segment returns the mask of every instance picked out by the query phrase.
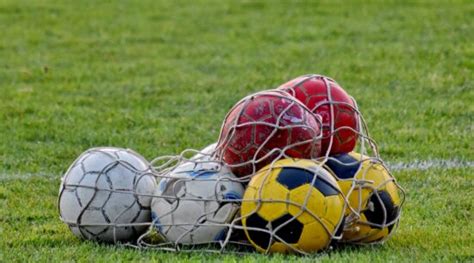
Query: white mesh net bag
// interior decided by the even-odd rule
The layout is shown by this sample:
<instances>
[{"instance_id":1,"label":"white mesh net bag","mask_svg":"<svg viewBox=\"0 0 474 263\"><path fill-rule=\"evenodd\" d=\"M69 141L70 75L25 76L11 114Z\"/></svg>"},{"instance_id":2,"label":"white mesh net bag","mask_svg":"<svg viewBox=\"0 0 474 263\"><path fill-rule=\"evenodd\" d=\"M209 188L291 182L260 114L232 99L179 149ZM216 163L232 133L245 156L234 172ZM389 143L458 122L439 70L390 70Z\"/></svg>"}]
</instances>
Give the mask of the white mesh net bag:
<instances>
[{"instance_id":1,"label":"white mesh net bag","mask_svg":"<svg viewBox=\"0 0 474 263\"><path fill-rule=\"evenodd\" d=\"M186 150L177 156L161 156L142 166L131 169L134 178L154 178L153 190L120 190L107 184L101 185L101 174L108 174L113 163L123 165L123 160L113 160L105 167L101 167L88 185L69 179L74 164L66 174L60 196L60 207L65 192L77 196L77 189L84 187L94 195L100 196L102 192L133 195L128 206L122 206L119 215L104 222L83 222L80 215L90 210L99 211L104 204L96 205L93 199L89 204L76 206L79 211L70 218L61 213L62 219L73 228L86 229L97 227L102 231L114 231L114 237L105 241L120 242L140 248L174 251L248 252L255 249L263 253L284 252L307 254L325 250L337 243L353 243L370 244L386 240L397 229L405 194L380 157L375 143L369 135L366 124L354 100L345 93L334 80L318 75L305 75L285 84L277 89L256 93L241 100L230 110L223 123L218 141L202 150ZM139 220L132 208L132 202L151 215L147 220ZM121 214L135 214L128 223L119 220ZM127 228L133 234L117 237L117 230ZM148 226L147 231L143 232L143 226Z\"/></svg>"}]
</instances>

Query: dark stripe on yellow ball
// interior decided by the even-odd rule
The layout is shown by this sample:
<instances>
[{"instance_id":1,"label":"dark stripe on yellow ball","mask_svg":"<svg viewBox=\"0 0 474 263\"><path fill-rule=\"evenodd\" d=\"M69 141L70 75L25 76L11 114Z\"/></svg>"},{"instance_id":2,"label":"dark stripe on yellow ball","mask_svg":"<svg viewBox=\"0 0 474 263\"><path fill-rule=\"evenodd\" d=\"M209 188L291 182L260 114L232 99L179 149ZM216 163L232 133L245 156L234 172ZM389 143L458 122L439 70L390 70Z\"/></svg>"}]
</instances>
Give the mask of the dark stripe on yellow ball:
<instances>
[{"instance_id":1,"label":"dark stripe on yellow ball","mask_svg":"<svg viewBox=\"0 0 474 263\"><path fill-rule=\"evenodd\" d=\"M341 154L333 156L332 156L327 160L326 164L337 177L341 179L345 179L354 178L356 174L360 167L361 163L356 159L350 155L348 154Z\"/></svg>"}]
</instances>

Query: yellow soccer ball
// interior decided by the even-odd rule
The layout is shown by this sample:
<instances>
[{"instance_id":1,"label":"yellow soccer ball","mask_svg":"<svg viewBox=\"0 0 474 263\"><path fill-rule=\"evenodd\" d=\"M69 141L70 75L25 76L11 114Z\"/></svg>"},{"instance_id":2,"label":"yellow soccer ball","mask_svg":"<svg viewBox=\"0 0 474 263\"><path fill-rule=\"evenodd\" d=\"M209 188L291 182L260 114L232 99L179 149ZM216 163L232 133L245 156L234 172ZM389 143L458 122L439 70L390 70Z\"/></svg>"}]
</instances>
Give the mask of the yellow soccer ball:
<instances>
[{"instance_id":1,"label":"yellow soccer ball","mask_svg":"<svg viewBox=\"0 0 474 263\"><path fill-rule=\"evenodd\" d=\"M389 235L398 223L402 200L399 193L399 188L394 179L380 161L368 157L354 152L347 154L342 154L331 157L325 164L326 168L334 174L338 181L340 188L349 201L349 205L345 211L346 219L346 223L343 235L343 241L357 243L368 243L384 241Z\"/></svg>"},{"instance_id":2,"label":"yellow soccer ball","mask_svg":"<svg viewBox=\"0 0 474 263\"><path fill-rule=\"evenodd\" d=\"M306 253L315 252L327 248L334 237L341 231L345 207L344 199L336 181L333 176L316 162L302 159L283 159L263 168L253 176L244 194L241 210L242 226L247 237L251 244L260 252L301 252Z\"/></svg>"}]
</instances>

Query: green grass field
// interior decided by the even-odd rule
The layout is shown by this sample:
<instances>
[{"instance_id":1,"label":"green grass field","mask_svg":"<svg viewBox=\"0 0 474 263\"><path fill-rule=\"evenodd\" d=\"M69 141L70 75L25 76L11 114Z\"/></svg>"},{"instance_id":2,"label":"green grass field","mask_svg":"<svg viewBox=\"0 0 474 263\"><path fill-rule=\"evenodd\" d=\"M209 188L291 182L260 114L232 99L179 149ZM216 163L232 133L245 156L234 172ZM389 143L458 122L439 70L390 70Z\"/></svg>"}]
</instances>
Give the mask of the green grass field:
<instances>
[{"instance_id":1,"label":"green grass field","mask_svg":"<svg viewBox=\"0 0 474 263\"><path fill-rule=\"evenodd\" d=\"M393 1L369 4L353 3L282 1L260 2L180 1L73 1L68 2L0 0L0 262L19 261L209 261L248 262L296 260L349 261L474 261L473 166L397 171L395 175L408 194L399 228L394 237L383 245L344 248L328 253L307 257L253 254L242 257L233 254L213 255L200 253L180 254L138 250L79 241L59 219L56 202L61 175L80 153L93 146L116 146L134 149L149 159L161 155L178 153L187 148L200 148L217 140L221 122L229 108L242 97L258 90L272 88L296 76L308 73L320 73L333 77L357 100L384 159L390 162L412 162L416 160L455 160L471 164L474 159L473 133L474 129L474 25L474 6L472 2L449 1L403 4Z\"/></svg>"}]
</instances>

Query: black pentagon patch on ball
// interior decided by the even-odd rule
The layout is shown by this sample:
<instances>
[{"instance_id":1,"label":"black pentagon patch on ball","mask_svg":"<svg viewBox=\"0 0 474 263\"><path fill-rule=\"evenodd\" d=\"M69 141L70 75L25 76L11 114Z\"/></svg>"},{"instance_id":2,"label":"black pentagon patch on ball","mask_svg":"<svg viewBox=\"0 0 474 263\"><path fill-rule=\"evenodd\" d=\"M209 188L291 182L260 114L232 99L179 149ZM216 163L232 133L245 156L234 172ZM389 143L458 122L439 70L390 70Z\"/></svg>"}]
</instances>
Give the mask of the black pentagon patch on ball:
<instances>
[{"instance_id":1,"label":"black pentagon patch on ball","mask_svg":"<svg viewBox=\"0 0 474 263\"><path fill-rule=\"evenodd\" d=\"M266 232L262 231L246 229L250 238L255 244L264 249L267 249L270 245L270 234ZM267 229L268 224L269 224L266 220L261 217L256 213L252 213L246 220L246 225L247 227L251 227L263 229Z\"/></svg>"},{"instance_id":2,"label":"black pentagon patch on ball","mask_svg":"<svg viewBox=\"0 0 474 263\"><path fill-rule=\"evenodd\" d=\"M272 229L275 229L281 226L274 234L283 240L288 243L293 244L297 243L300 237L303 230L304 225L295 218L288 214L286 214L281 217L271 222Z\"/></svg>"},{"instance_id":3,"label":"black pentagon patch on ball","mask_svg":"<svg viewBox=\"0 0 474 263\"><path fill-rule=\"evenodd\" d=\"M325 196L338 195L339 193L339 192L334 186L323 179L319 177L315 180L313 186L317 189Z\"/></svg>"},{"instance_id":4,"label":"black pentagon patch on ball","mask_svg":"<svg viewBox=\"0 0 474 263\"><path fill-rule=\"evenodd\" d=\"M346 153L347 154L341 154L333 156L327 160L326 165L337 177L341 179L345 179L354 178L356 174L360 167L361 163L356 159L350 155Z\"/></svg>"},{"instance_id":5,"label":"black pentagon patch on ball","mask_svg":"<svg viewBox=\"0 0 474 263\"><path fill-rule=\"evenodd\" d=\"M363 212L369 222L381 225L384 225L391 222L397 218L399 213L399 207L394 204L389 194L385 191L378 191L378 196L375 194L372 195L369 200L373 205L373 209L369 209ZM384 209L386 212L386 218L384 213ZM380 228L379 226L374 228Z\"/></svg>"},{"instance_id":6,"label":"black pentagon patch on ball","mask_svg":"<svg viewBox=\"0 0 474 263\"><path fill-rule=\"evenodd\" d=\"M280 184L284 186L288 189L291 190L296 188L302 185L311 183L314 176L314 173L305 169L290 167L284 167L280 172L278 175L277 180Z\"/></svg>"},{"instance_id":7,"label":"black pentagon patch on ball","mask_svg":"<svg viewBox=\"0 0 474 263\"><path fill-rule=\"evenodd\" d=\"M279 183L287 188L287 189L292 190L296 188L305 184L311 184L315 175L312 171L304 169L292 167L283 167L276 179ZM320 177L318 177L315 181L313 185L318 190L325 196L335 195L340 194L335 187Z\"/></svg>"},{"instance_id":8,"label":"black pentagon patch on ball","mask_svg":"<svg viewBox=\"0 0 474 263\"><path fill-rule=\"evenodd\" d=\"M278 229L274 234L279 238L287 243L292 244L297 243L303 231L304 225L291 215L290 214L286 214L270 222L267 221L258 215L258 213L254 213L248 217L246 221L246 226L248 227L261 228L262 230L266 230L270 232ZM271 236L268 232L247 229L248 234L250 238L255 244L264 249L267 249L272 243L281 241L274 237L271 240Z\"/></svg>"}]
</instances>

